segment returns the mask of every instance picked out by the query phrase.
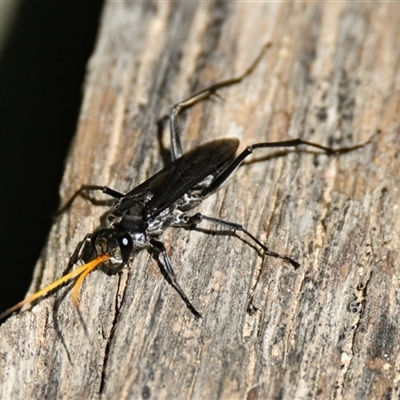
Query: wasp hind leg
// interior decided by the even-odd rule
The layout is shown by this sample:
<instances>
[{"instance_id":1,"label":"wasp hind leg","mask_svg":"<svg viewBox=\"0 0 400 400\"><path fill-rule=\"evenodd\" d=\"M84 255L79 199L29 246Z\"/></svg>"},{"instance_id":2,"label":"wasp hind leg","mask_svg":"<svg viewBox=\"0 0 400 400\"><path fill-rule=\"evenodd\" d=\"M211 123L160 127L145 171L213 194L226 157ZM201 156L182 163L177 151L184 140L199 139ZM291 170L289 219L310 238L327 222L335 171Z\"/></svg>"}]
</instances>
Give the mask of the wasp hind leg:
<instances>
[{"instance_id":1,"label":"wasp hind leg","mask_svg":"<svg viewBox=\"0 0 400 400\"><path fill-rule=\"evenodd\" d=\"M206 88L184 100L179 102L172 106L169 116L169 121L171 141L171 152L172 160L175 160L183 154L179 133L178 116L180 112L191 107L199 102L207 99L214 95L217 95L217 90L227 87L232 86L241 82L248 76L250 75L257 66L268 48L272 46L269 42L264 45L260 53L250 66L244 73L237 77L221 81Z\"/></svg>"}]
</instances>

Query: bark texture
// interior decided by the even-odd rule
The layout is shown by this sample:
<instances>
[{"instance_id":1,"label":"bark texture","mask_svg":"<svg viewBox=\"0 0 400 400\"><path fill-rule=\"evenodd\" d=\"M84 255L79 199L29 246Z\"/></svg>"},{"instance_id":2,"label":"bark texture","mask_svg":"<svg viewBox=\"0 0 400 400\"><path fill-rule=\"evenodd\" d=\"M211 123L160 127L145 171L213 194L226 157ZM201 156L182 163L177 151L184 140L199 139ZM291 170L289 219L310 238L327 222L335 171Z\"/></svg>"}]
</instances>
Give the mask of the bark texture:
<instances>
[{"instance_id":1,"label":"bark texture","mask_svg":"<svg viewBox=\"0 0 400 400\"><path fill-rule=\"evenodd\" d=\"M60 191L62 203L83 183L107 185L124 193L159 170L168 160L169 139L167 130L157 136L157 121L172 104L217 81L241 74L251 63L268 40L274 44L253 73L240 84L220 91L223 101L206 101L183 113L180 122L184 151L215 138L238 137L243 144L300 138L327 145L347 146L367 140L377 129L382 130L368 146L347 154L331 157L313 152L283 152L260 149L231 179L227 185L197 208L204 214L240 223L274 250L302 263L296 271L284 262L263 255L245 242L228 235L171 229L162 237L182 286L204 318L196 322L174 289L163 278L154 257L144 250L119 274L111 274L100 268L88 276L81 290L81 309L89 334L87 338L71 301L70 285L55 292L29 310L9 318L0 328L0 395L2 399L80 398L85 399L225 399L398 398L400 371L399 333L400 321L399 265L400 107L400 9L397 4L293 2L111 2L105 5L97 44L89 63L80 118ZM55 222L33 278L31 292L61 276L78 241L98 226L105 209L80 198ZM204 229L216 227L204 222Z\"/></svg>"}]
</instances>

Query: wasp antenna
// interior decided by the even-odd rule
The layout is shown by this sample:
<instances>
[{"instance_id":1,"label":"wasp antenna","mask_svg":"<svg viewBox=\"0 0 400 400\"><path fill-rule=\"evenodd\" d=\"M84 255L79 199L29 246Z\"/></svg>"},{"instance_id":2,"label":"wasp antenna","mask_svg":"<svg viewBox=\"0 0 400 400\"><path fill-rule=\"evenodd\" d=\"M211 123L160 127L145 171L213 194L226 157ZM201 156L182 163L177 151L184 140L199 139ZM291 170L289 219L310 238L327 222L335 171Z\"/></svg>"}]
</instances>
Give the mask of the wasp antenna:
<instances>
[{"instance_id":1,"label":"wasp antenna","mask_svg":"<svg viewBox=\"0 0 400 400\"><path fill-rule=\"evenodd\" d=\"M90 344L91 342L89 333L81 312L79 306L79 290L84 280L88 274L92 271L101 263L109 259L111 257L108 255L101 255L97 257L97 258L86 264L82 267L86 267L77 280L74 285L73 290L72 296L75 307L81 324L82 324L85 334L85 335L88 340Z\"/></svg>"},{"instance_id":2,"label":"wasp antenna","mask_svg":"<svg viewBox=\"0 0 400 400\"><path fill-rule=\"evenodd\" d=\"M79 308L79 290L83 282L83 281L89 273L95 269L98 265L107 260L112 256L108 255L101 255L96 258L82 267L80 267L84 269L83 270L74 285L73 289L72 298L75 306L79 313L80 313Z\"/></svg>"},{"instance_id":3,"label":"wasp antenna","mask_svg":"<svg viewBox=\"0 0 400 400\"><path fill-rule=\"evenodd\" d=\"M97 262L95 266L111 257L107 255L104 255L97 258L90 263L86 264L53 282L47 286L18 303L12 307L0 314L0 320L6 317L26 304L30 303L39 298L45 295L51 291L55 289L64 283L78 276L83 273L92 266L92 263ZM92 267L89 272L93 269ZM86 272L85 276L88 274Z\"/></svg>"}]
</instances>

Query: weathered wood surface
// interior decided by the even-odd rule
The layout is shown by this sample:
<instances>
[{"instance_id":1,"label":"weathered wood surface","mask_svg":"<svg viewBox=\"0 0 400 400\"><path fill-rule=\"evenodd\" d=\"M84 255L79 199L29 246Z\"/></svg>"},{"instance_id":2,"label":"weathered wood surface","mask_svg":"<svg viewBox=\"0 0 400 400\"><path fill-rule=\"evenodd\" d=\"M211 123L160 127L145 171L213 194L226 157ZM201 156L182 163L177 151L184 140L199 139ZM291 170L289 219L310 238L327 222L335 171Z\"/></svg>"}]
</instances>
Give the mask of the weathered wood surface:
<instances>
[{"instance_id":1,"label":"weathered wood surface","mask_svg":"<svg viewBox=\"0 0 400 400\"><path fill-rule=\"evenodd\" d=\"M393 4L226 2L153 2L108 3L105 7L97 46L89 63L81 115L60 191L63 202L83 183L105 184L125 192L164 166L160 150L169 146L167 129L158 141L156 121L173 103L214 82L240 74L257 55L266 40L274 44L255 71L242 84L221 91L224 101L200 103L181 117L183 146L186 150L214 138L237 137L245 144L300 137L324 144L349 145L366 140L378 128L381 132L368 147L336 158L300 152L283 157L276 151L259 151L245 167L241 167L226 186L199 207L204 214L242 223L273 250L292 256L302 264L296 272L282 261L260 256L252 247L234 237L171 229L163 237L181 284L205 318L196 322L174 289L164 280L154 258L143 250L120 275L98 270L89 275L81 291L81 308L91 339L86 338L66 287L38 303L33 309L7 319L0 329L0 391L2 399L77 398L93 399L184 398L203 399L398 398L400 364L399 341L399 189L400 41L400 8ZM52 228L47 247L38 263L31 289L40 288L61 275L78 241L99 225L99 219L106 209L79 198ZM251 316L246 310L250 301L259 310Z\"/></svg>"}]
</instances>

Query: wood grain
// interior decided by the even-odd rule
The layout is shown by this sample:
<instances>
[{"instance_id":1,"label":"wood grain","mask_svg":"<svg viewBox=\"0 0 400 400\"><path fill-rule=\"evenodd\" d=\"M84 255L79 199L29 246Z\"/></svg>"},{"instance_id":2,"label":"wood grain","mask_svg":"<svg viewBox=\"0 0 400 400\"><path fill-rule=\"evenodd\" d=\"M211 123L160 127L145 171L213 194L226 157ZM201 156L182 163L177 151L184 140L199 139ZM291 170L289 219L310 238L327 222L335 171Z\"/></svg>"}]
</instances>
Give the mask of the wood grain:
<instances>
[{"instance_id":1,"label":"wood grain","mask_svg":"<svg viewBox=\"0 0 400 400\"><path fill-rule=\"evenodd\" d=\"M204 102L183 113L180 123L185 151L214 138L238 137L244 145L264 141L283 140L297 137L327 145L347 146L367 140L374 131L381 130L368 147L336 157L304 152L258 151L225 187L198 207L204 214L240 223L274 250L298 260L302 267L296 271L281 261L264 256L240 239L226 235L171 229L163 237L180 283L205 318L196 322L172 287L163 279L155 259L146 251L141 251L121 274L111 274L100 268L87 278L81 291L81 308L89 333L87 338L71 301L69 285L36 304L32 309L10 317L0 328L0 391L2 399L74 398L101 399L204 399L397 398L399 394L399 224L400 56L400 9L394 4L287 2L110 2L105 5L96 47L88 65L81 114L60 190L62 203L83 183L103 184L125 192L155 173L167 161L169 141L167 129L157 138L157 121L176 102L213 83L243 73L268 40L274 44L255 71L241 84L221 91L222 100ZM106 208L96 207L81 197L54 225L32 281L31 292L61 276L78 241L98 226ZM216 230L212 225L204 224L204 229ZM249 301L255 312L248 314Z\"/></svg>"}]
</instances>

